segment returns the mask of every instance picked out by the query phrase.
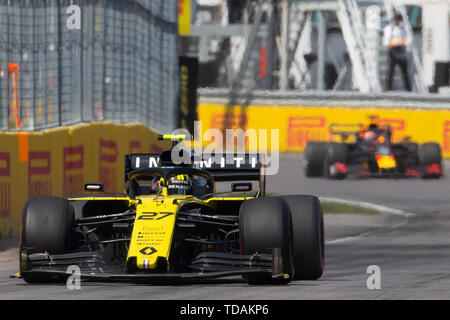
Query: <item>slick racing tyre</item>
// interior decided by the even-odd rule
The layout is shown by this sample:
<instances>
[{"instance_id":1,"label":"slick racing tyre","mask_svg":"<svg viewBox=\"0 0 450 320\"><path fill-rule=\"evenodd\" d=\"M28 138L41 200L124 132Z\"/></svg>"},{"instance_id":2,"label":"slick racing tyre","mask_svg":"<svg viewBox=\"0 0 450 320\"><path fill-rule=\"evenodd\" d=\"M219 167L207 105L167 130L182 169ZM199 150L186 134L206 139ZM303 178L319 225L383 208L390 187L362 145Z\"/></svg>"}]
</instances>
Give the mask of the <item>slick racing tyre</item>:
<instances>
[{"instance_id":1,"label":"slick racing tyre","mask_svg":"<svg viewBox=\"0 0 450 320\"><path fill-rule=\"evenodd\" d=\"M426 167L432 165L438 165L441 169L442 157L441 149L439 144L432 142L428 142L430 143L425 143L419 146L419 153L418 151L420 165ZM439 173L432 173L424 175L424 178L439 178L443 174Z\"/></svg>"},{"instance_id":2,"label":"slick racing tyre","mask_svg":"<svg viewBox=\"0 0 450 320\"><path fill-rule=\"evenodd\" d=\"M281 248L283 274L289 274L289 278L277 279L273 279L270 274L248 274L246 278L249 284L263 284L274 283L285 284L292 280L294 271L292 252L292 230L291 215L288 204L280 197L274 198L265 198L253 199L243 202L240 209L240 234L241 250L242 254L250 255L256 253L260 253L269 248Z\"/></svg>"},{"instance_id":3,"label":"slick racing tyre","mask_svg":"<svg viewBox=\"0 0 450 320\"><path fill-rule=\"evenodd\" d=\"M38 196L30 199L26 204L23 213L20 240L19 254L21 255L20 260L20 273L27 270L22 251L27 254L40 253L59 254L66 253L70 250L70 246L72 231L72 227L74 216L72 207L67 199L48 196ZM57 280L50 276L40 275L22 275L25 281L29 283L52 282Z\"/></svg>"},{"instance_id":4,"label":"slick racing tyre","mask_svg":"<svg viewBox=\"0 0 450 320\"><path fill-rule=\"evenodd\" d=\"M327 142L308 142L306 146L305 153L304 152L305 175L308 177L320 177L324 175L324 163L327 151Z\"/></svg>"},{"instance_id":5,"label":"slick racing tyre","mask_svg":"<svg viewBox=\"0 0 450 320\"><path fill-rule=\"evenodd\" d=\"M325 161L325 169L324 169L326 177L332 179L345 179L348 173L344 172L336 171L335 166L337 163L342 164L346 164L348 160L349 149L347 144L343 143L332 143L328 144L326 156Z\"/></svg>"},{"instance_id":6,"label":"slick racing tyre","mask_svg":"<svg viewBox=\"0 0 450 320\"><path fill-rule=\"evenodd\" d=\"M427 143L425 143L419 146L419 160L421 165L423 165L440 164L442 160L441 149L439 144L431 142Z\"/></svg>"},{"instance_id":7,"label":"slick racing tyre","mask_svg":"<svg viewBox=\"0 0 450 320\"><path fill-rule=\"evenodd\" d=\"M317 197L309 195L292 195L282 197L288 204L290 208L292 218L293 234L293 252L295 272L294 280L316 280L322 275L324 268L324 258L325 254L324 241L324 229L323 214L321 204Z\"/></svg>"}]
</instances>

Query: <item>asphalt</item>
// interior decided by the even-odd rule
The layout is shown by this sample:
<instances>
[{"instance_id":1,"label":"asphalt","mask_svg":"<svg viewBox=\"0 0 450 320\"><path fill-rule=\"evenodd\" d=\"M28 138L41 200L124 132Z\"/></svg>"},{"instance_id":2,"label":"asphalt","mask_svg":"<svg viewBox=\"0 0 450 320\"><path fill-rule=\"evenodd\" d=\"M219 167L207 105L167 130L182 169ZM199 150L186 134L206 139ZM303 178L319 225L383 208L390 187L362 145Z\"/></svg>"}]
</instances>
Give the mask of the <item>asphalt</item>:
<instances>
[{"instance_id":1,"label":"asphalt","mask_svg":"<svg viewBox=\"0 0 450 320\"><path fill-rule=\"evenodd\" d=\"M252 299L284 300L299 299L450 299L450 207L450 181L448 177L438 180L351 179L343 181L333 181L307 178L303 175L301 154L281 155L279 174L268 178L267 192L281 194L313 194L319 196L369 202L402 210L413 215L395 215L385 214L380 216L348 215L327 215L325 219L326 229L326 265L324 275L318 281L295 281L285 286L249 286L238 278L209 281L198 284L155 286L128 284L82 283L81 290L68 290L65 285L27 285L22 280L10 279L9 275L17 271L17 239L0 239L0 299L186 299L190 300L219 299L229 300ZM367 268L373 264L380 268L381 289L368 290L367 285ZM450 174L450 163L446 162L445 176Z\"/></svg>"}]
</instances>

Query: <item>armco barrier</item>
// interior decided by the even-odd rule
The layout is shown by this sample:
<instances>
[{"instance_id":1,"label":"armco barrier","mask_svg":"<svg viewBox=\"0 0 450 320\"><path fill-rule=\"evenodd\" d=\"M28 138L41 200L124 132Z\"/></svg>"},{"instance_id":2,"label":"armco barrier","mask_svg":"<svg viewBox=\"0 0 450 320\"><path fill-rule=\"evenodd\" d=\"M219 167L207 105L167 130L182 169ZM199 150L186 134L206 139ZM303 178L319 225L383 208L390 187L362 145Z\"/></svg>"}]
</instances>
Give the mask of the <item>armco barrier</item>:
<instances>
[{"instance_id":1,"label":"armco barrier","mask_svg":"<svg viewBox=\"0 0 450 320\"><path fill-rule=\"evenodd\" d=\"M124 153L157 152L170 145L157 141L157 133L141 124L114 124L106 122L92 123L28 133L20 132L0 132L0 237L13 236L18 235L23 207L28 198L38 195L45 195L64 196L83 193L83 183L87 181L99 181L104 182L106 190L119 192L123 191Z\"/></svg>"},{"instance_id":2,"label":"armco barrier","mask_svg":"<svg viewBox=\"0 0 450 320\"><path fill-rule=\"evenodd\" d=\"M419 143L434 141L441 144L444 157L450 157L450 109L437 109L390 107L371 107L366 105L341 107L337 106L310 106L298 104L297 106L287 105L260 105L252 104L244 108L236 106L229 110L223 102L207 102L208 99L202 98L198 108L199 118L202 122L202 129L203 133L210 128L223 129L224 123L230 128L241 128L241 124L245 124L244 129L279 129L279 148L280 152L295 151L303 151L308 141L313 140L328 140L328 126L332 123L342 123L367 124L374 115L380 124L390 124L393 130L393 141L399 141L407 137Z\"/></svg>"}]
</instances>

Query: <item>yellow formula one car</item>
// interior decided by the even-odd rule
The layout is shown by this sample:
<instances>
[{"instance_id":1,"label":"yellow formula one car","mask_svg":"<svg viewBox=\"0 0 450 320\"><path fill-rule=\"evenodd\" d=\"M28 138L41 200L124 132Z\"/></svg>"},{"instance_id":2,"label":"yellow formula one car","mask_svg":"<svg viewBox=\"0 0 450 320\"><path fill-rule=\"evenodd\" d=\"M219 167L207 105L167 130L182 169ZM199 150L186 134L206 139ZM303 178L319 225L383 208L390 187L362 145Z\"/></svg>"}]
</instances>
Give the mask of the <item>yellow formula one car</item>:
<instances>
[{"instance_id":1,"label":"yellow formula one car","mask_svg":"<svg viewBox=\"0 0 450 320\"><path fill-rule=\"evenodd\" d=\"M251 284L266 283L286 283L295 279L315 280L321 276L324 266L324 240L322 208L317 197L308 195L265 197L265 184L264 167L258 155L240 154L205 157L176 166L171 160L172 148L159 154L131 154L125 156L125 194L105 194L102 183L87 183L84 188L92 194L63 198L43 196L31 198L24 208L21 231L20 256L20 277L29 283L65 281L69 277L68 266L77 266L82 280L101 281L131 281L152 283L179 280L194 280L241 275ZM216 192L216 182L233 182L227 192ZM161 136L160 139L172 139L174 136ZM259 186L254 192L253 186Z\"/></svg>"}]
</instances>

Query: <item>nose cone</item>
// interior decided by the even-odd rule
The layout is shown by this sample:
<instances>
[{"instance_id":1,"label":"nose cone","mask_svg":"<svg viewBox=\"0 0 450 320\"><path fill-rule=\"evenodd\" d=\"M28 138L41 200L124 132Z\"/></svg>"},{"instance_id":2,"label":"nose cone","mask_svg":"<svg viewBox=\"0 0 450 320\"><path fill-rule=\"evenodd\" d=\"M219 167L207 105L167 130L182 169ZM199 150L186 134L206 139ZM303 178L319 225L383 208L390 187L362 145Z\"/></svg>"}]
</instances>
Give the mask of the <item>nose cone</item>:
<instances>
[{"instance_id":1,"label":"nose cone","mask_svg":"<svg viewBox=\"0 0 450 320\"><path fill-rule=\"evenodd\" d=\"M379 168L382 169L391 169L396 167L396 161L394 156L390 155L386 156L376 156L377 163Z\"/></svg>"}]
</instances>

